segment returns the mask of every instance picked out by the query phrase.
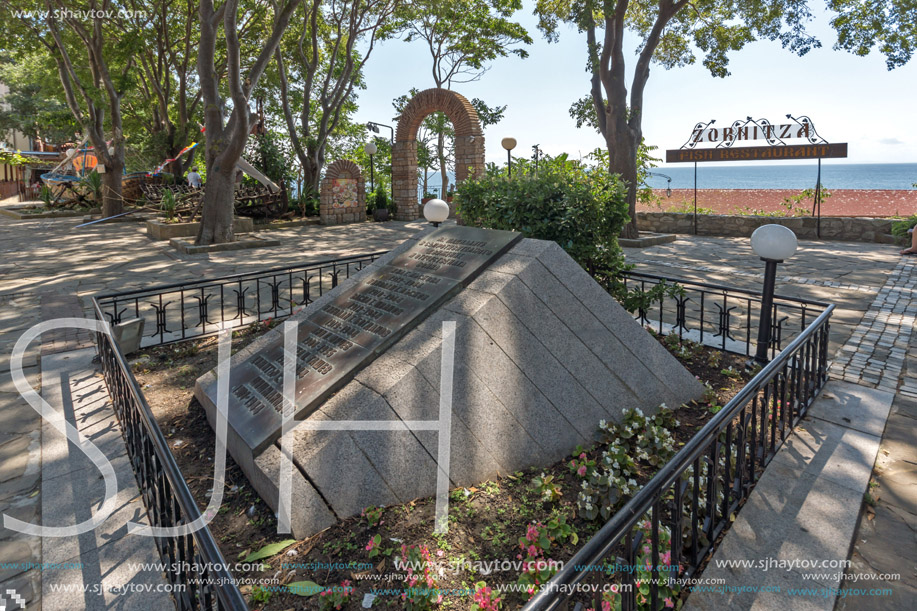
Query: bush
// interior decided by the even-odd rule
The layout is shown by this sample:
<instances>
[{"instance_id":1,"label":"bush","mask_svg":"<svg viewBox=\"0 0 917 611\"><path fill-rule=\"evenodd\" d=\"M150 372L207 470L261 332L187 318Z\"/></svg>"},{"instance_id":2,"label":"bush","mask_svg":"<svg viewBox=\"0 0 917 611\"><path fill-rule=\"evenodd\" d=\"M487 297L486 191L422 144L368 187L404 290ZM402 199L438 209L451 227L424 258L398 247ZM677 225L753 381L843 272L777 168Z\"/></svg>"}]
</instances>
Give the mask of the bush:
<instances>
[{"instance_id":1,"label":"bush","mask_svg":"<svg viewBox=\"0 0 917 611\"><path fill-rule=\"evenodd\" d=\"M633 267L626 265L616 239L628 220L625 187L617 175L608 174L606 160L600 155L589 156L597 162L594 166L569 160L566 155L543 158L536 172L531 162L514 163L513 178L507 178L501 169L492 164L484 177L458 184L456 200L458 212L466 224L488 228L518 231L526 237L555 241L619 302L630 313L645 309L666 296L683 296L682 287L662 281L646 290L638 288L628 290L621 278L621 272Z\"/></svg>"},{"instance_id":2,"label":"bush","mask_svg":"<svg viewBox=\"0 0 917 611\"><path fill-rule=\"evenodd\" d=\"M910 244L911 238L909 234L909 230L917 225L917 214L904 219L892 223L891 234L897 238L899 242Z\"/></svg>"},{"instance_id":3,"label":"bush","mask_svg":"<svg viewBox=\"0 0 917 611\"><path fill-rule=\"evenodd\" d=\"M367 194L367 214L371 216L376 209L389 209L393 215L395 211L394 203L389 198L387 189L383 184L376 187L375 191Z\"/></svg>"},{"instance_id":4,"label":"bush","mask_svg":"<svg viewBox=\"0 0 917 611\"><path fill-rule=\"evenodd\" d=\"M456 199L458 212L467 224L495 229L518 231L526 237L555 241L593 276L615 275L623 266L623 256L617 243L617 237L628 220L625 187L618 177L608 173L604 166L592 167L561 155L555 158L547 157L540 162L537 173L531 165L518 164L511 179L497 169L480 178L466 180L458 185Z\"/></svg>"}]
</instances>

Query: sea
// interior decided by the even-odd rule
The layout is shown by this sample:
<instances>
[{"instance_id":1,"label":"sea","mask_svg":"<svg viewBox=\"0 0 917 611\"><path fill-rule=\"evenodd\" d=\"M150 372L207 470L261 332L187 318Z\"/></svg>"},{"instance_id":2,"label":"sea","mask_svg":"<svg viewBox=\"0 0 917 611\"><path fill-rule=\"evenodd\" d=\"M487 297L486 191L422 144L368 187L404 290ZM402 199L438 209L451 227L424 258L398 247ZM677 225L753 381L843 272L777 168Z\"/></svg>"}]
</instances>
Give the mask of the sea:
<instances>
[{"instance_id":1,"label":"sea","mask_svg":"<svg viewBox=\"0 0 917 611\"><path fill-rule=\"evenodd\" d=\"M697 164L697 189L802 189L815 187L818 173L817 161L812 159L811 163L802 163L779 165L759 165ZM821 179L823 187L831 190L868 189L910 190L917 181L917 163L879 164L841 164L822 160ZM665 189L669 185L667 177L671 177L671 189L694 189L694 164L685 164L661 166L651 169L653 173L646 182L653 188Z\"/></svg>"},{"instance_id":2,"label":"sea","mask_svg":"<svg viewBox=\"0 0 917 611\"><path fill-rule=\"evenodd\" d=\"M803 189L815 187L818 173L817 160L795 164L759 165L738 165L726 163L712 164L697 163L697 188L702 189ZM864 189L912 190L917 182L917 163L903 163L843 164L822 160L822 186L829 190ZM694 164L667 165L652 169L653 174L646 181L651 188L665 189L668 185L667 177L671 177L671 189L694 189ZM438 172L428 180L428 190L439 194L440 177ZM455 182L454 174L450 173L450 181Z\"/></svg>"}]
</instances>

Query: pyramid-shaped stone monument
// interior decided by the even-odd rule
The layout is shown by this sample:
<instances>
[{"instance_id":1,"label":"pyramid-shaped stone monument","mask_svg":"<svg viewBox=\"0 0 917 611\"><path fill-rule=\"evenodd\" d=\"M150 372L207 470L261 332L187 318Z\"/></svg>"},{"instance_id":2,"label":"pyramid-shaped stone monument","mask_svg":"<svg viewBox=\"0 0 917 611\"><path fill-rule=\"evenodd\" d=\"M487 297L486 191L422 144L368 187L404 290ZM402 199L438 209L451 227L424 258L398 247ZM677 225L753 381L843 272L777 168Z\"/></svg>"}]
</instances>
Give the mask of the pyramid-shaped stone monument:
<instances>
[{"instance_id":1,"label":"pyramid-shaped stone monument","mask_svg":"<svg viewBox=\"0 0 917 611\"><path fill-rule=\"evenodd\" d=\"M451 225L422 231L289 319L299 321L296 366L296 419L313 423L339 421L390 422L379 430L297 430L292 433L293 473L291 524L294 536L304 538L368 507L398 504L436 493L438 459L443 456L442 423L448 419L448 478L451 486L469 486L528 467L549 465L569 455L576 446L591 444L600 419L619 421L627 407L653 413L662 402L674 407L702 396L703 386L555 243L522 238L519 234ZM230 452L264 500L277 511L279 491L283 334L278 326L232 357L228 419ZM450 342L451 406L444 420L441 403L444 322L456 325ZM214 425L216 405L216 369L197 380L195 393Z\"/></svg>"}]
</instances>

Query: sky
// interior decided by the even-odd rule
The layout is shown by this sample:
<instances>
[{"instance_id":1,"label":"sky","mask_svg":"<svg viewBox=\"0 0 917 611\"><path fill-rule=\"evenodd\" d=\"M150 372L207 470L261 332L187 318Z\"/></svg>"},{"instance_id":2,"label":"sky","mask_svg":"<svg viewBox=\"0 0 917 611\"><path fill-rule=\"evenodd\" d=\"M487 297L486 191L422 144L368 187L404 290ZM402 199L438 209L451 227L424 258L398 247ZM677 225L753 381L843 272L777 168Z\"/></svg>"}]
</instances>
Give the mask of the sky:
<instances>
[{"instance_id":1,"label":"sky","mask_svg":"<svg viewBox=\"0 0 917 611\"><path fill-rule=\"evenodd\" d=\"M757 41L730 55L730 77L715 78L699 64L668 70L654 65L645 91L644 140L659 147L658 158L664 149L678 148L687 140L695 123L715 119L720 126L750 116L782 124L787 113L810 116L819 134L830 142L848 142L848 159L834 159L824 163L888 163L917 162L917 61L888 72L883 55L875 51L865 58L832 48L838 38L830 25L830 13L825 9L816 11L810 30L823 44L801 58L781 48L779 42ZM578 129L567 111L572 103L589 92L589 77L585 70L585 37L571 27L562 26L559 43L548 43L537 29L532 2L528 0L514 18L525 26L534 40L526 60L513 56L497 60L478 82L452 85L454 90L470 99L478 96L490 105L508 105L502 122L485 129L487 162L505 163L505 152L500 145L501 138L512 136L518 141L515 156L531 156L531 146L537 144L546 153L554 155L566 152L577 158L604 144L602 137L588 127ZM413 88L424 89L435 86L430 71L431 59L421 41L410 43L395 40L376 47L365 69L367 88L361 92L356 120L394 125L392 100ZM636 37L625 48L629 68L635 63Z\"/></svg>"}]
</instances>

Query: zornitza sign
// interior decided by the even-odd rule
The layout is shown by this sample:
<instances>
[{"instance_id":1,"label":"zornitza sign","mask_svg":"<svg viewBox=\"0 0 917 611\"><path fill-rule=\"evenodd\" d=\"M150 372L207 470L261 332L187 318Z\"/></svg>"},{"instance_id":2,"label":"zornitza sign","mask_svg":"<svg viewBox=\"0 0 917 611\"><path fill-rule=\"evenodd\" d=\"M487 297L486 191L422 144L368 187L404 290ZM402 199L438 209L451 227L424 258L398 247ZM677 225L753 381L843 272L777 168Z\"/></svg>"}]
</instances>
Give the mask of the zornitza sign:
<instances>
[{"instance_id":1,"label":"zornitza sign","mask_svg":"<svg viewBox=\"0 0 917 611\"><path fill-rule=\"evenodd\" d=\"M697 129L691 134L691 144L708 143L732 142L746 140L764 140L809 138L815 131L810 122L803 125L785 124L775 125L766 123L762 125L745 125L738 127L732 127Z\"/></svg>"},{"instance_id":2,"label":"zornitza sign","mask_svg":"<svg viewBox=\"0 0 917 611\"><path fill-rule=\"evenodd\" d=\"M811 119L806 116L797 118L787 114L792 123L773 124L766 119L752 119L738 120L725 127L713 127L715 120L696 124L687 142L678 149L666 150L666 163L688 162L773 160L784 159L813 159L847 157L847 143L829 143L817 133ZM769 146L733 146L739 142L763 141ZM794 140L805 140L803 144L787 144ZM715 144L705 148L703 144Z\"/></svg>"}]
</instances>

